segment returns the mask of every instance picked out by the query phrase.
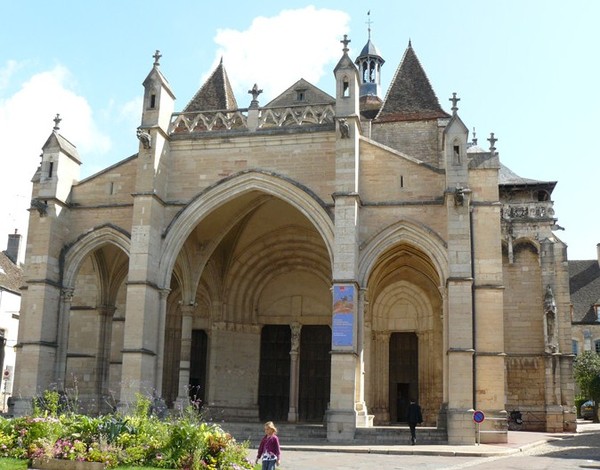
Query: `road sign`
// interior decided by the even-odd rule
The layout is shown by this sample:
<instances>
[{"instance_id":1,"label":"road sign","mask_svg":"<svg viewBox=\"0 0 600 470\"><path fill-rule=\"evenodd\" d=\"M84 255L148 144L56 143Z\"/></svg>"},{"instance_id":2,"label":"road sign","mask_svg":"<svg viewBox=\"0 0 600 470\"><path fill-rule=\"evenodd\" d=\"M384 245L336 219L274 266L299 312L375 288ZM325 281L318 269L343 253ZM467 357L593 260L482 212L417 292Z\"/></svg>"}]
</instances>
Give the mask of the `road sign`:
<instances>
[{"instance_id":1,"label":"road sign","mask_svg":"<svg viewBox=\"0 0 600 470\"><path fill-rule=\"evenodd\" d=\"M480 423L484 421L485 417L484 413L483 412L478 410L474 412L473 417L474 422L479 424Z\"/></svg>"}]
</instances>

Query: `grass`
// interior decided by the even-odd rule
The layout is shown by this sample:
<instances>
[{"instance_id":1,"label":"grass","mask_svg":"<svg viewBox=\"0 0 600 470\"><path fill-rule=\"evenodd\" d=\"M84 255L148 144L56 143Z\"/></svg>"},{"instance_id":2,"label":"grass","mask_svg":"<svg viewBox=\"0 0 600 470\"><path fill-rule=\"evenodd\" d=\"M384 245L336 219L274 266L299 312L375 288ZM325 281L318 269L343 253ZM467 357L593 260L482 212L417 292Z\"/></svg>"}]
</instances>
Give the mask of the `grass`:
<instances>
[{"instance_id":1,"label":"grass","mask_svg":"<svg viewBox=\"0 0 600 470\"><path fill-rule=\"evenodd\" d=\"M28 462L27 460L7 458L0 458L0 470L26 470Z\"/></svg>"},{"instance_id":2,"label":"grass","mask_svg":"<svg viewBox=\"0 0 600 470\"><path fill-rule=\"evenodd\" d=\"M28 467L28 461L23 459L0 458L0 470L26 470ZM119 466L113 470L158 470L154 467L123 466Z\"/></svg>"}]
</instances>

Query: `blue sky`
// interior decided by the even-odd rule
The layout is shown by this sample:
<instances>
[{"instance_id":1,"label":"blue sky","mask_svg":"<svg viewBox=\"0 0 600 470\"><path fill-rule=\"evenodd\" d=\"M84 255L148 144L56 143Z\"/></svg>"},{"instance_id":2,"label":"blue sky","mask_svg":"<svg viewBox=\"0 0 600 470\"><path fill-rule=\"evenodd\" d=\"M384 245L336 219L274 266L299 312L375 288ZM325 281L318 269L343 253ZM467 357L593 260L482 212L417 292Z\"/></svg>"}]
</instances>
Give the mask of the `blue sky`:
<instances>
[{"instance_id":1,"label":"blue sky","mask_svg":"<svg viewBox=\"0 0 600 470\"><path fill-rule=\"evenodd\" d=\"M142 82L152 67L154 50L161 50L161 69L177 97L176 110L183 109L222 56L240 106L247 107L251 98L246 92L255 82L265 91L259 98L264 104L302 77L334 95L333 69L340 56L342 34L349 34L351 57L355 57L367 40L367 10L371 20L371 37L386 61L382 71L383 91L387 88L410 40L443 107L449 112L452 91L460 96L459 115L470 129L476 128L480 146L485 148L490 131L499 139L496 145L502 162L521 176L547 181L558 181L553 197L558 224L566 229L555 234L568 244L569 259L595 259L596 244L600 242L600 193L597 189L600 173L598 132L594 117L600 108L599 82L600 66L600 3L594 0L546 1L419 0L329 1L228 1L220 8L207 8L215 3L186 0L176 2L128 0L42 1L4 2L0 12L0 134L3 144L0 190L0 249L5 249L4 235L16 229L26 234L27 209L30 196L30 180L38 164L42 145L52 130L55 113L62 115L61 134L77 146L83 162L82 179L137 152L136 128L140 122Z\"/></svg>"}]
</instances>

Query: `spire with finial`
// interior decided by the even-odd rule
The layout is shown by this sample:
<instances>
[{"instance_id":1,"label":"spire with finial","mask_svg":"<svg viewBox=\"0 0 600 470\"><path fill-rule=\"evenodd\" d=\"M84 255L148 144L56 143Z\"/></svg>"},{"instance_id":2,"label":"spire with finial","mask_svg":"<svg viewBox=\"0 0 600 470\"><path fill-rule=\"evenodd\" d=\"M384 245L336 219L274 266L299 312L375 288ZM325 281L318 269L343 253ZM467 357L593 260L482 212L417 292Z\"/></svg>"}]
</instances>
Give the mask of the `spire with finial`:
<instances>
[{"instance_id":1,"label":"spire with finial","mask_svg":"<svg viewBox=\"0 0 600 470\"><path fill-rule=\"evenodd\" d=\"M453 105L451 109L454 116L457 114L458 109L457 104L459 100L460 102L460 98L457 97L457 93L453 91L452 98L449 99L450 102L451 100Z\"/></svg>"},{"instance_id":2,"label":"spire with finial","mask_svg":"<svg viewBox=\"0 0 600 470\"><path fill-rule=\"evenodd\" d=\"M477 143L476 130L474 126L473 128L473 136L472 141L473 145L477 145Z\"/></svg>"},{"instance_id":3,"label":"spire with finial","mask_svg":"<svg viewBox=\"0 0 600 470\"><path fill-rule=\"evenodd\" d=\"M156 50L154 56L153 54L154 62L153 66L157 67L161 64L160 63L159 61L162 56L159 50Z\"/></svg>"},{"instance_id":4,"label":"spire with finial","mask_svg":"<svg viewBox=\"0 0 600 470\"><path fill-rule=\"evenodd\" d=\"M59 128L59 125L62 120L59 115L58 112L53 120L55 124L53 128L54 133L55 132L58 132Z\"/></svg>"},{"instance_id":5,"label":"spire with finial","mask_svg":"<svg viewBox=\"0 0 600 470\"><path fill-rule=\"evenodd\" d=\"M493 131L491 134L490 132L490 138L486 139L490 142L490 153L493 155L497 154L496 153L496 149L495 144L498 140L499 139L495 138Z\"/></svg>"},{"instance_id":6,"label":"spire with finial","mask_svg":"<svg viewBox=\"0 0 600 470\"><path fill-rule=\"evenodd\" d=\"M371 37L371 26L372 22L370 18L370 9L367 14L368 18L367 20L368 30L368 38L370 41Z\"/></svg>"}]
</instances>

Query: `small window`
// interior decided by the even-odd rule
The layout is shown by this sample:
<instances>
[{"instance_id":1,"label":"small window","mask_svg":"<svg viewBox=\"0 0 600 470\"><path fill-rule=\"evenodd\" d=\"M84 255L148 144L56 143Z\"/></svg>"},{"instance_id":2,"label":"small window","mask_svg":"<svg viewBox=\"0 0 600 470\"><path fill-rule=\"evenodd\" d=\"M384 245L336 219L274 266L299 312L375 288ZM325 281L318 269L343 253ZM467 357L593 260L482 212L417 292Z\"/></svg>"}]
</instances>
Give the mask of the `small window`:
<instances>
[{"instance_id":1,"label":"small window","mask_svg":"<svg viewBox=\"0 0 600 470\"><path fill-rule=\"evenodd\" d=\"M53 174L53 172L54 162L49 162L48 169L48 178L52 178Z\"/></svg>"},{"instance_id":2,"label":"small window","mask_svg":"<svg viewBox=\"0 0 600 470\"><path fill-rule=\"evenodd\" d=\"M343 84L343 91L342 96L345 97L349 97L350 94L349 83L347 79L344 79Z\"/></svg>"},{"instance_id":3,"label":"small window","mask_svg":"<svg viewBox=\"0 0 600 470\"><path fill-rule=\"evenodd\" d=\"M597 322L600 322L600 304L598 304L594 306L594 308L596 315L597 318L596 319Z\"/></svg>"},{"instance_id":4,"label":"small window","mask_svg":"<svg viewBox=\"0 0 600 470\"><path fill-rule=\"evenodd\" d=\"M459 164L461 163L460 152L460 146L458 145L454 145L453 148L453 159L455 164Z\"/></svg>"},{"instance_id":5,"label":"small window","mask_svg":"<svg viewBox=\"0 0 600 470\"><path fill-rule=\"evenodd\" d=\"M156 107L156 95L154 94L152 94L150 98L150 108L153 109Z\"/></svg>"},{"instance_id":6,"label":"small window","mask_svg":"<svg viewBox=\"0 0 600 470\"><path fill-rule=\"evenodd\" d=\"M600 340L595 340L594 347L594 349L596 353L600 354Z\"/></svg>"},{"instance_id":7,"label":"small window","mask_svg":"<svg viewBox=\"0 0 600 470\"><path fill-rule=\"evenodd\" d=\"M579 351L579 345L577 340L572 340L572 352L574 355L578 355Z\"/></svg>"},{"instance_id":8,"label":"small window","mask_svg":"<svg viewBox=\"0 0 600 470\"><path fill-rule=\"evenodd\" d=\"M404 179L402 174L400 177L400 188L403 188L404 186Z\"/></svg>"},{"instance_id":9,"label":"small window","mask_svg":"<svg viewBox=\"0 0 600 470\"><path fill-rule=\"evenodd\" d=\"M296 99L298 101L305 101L305 90L297 90Z\"/></svg>"}]
</instances>

